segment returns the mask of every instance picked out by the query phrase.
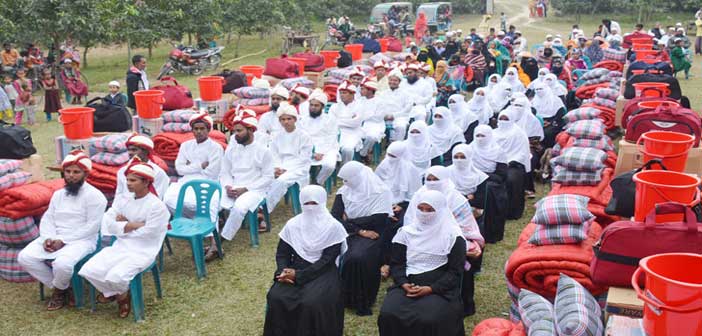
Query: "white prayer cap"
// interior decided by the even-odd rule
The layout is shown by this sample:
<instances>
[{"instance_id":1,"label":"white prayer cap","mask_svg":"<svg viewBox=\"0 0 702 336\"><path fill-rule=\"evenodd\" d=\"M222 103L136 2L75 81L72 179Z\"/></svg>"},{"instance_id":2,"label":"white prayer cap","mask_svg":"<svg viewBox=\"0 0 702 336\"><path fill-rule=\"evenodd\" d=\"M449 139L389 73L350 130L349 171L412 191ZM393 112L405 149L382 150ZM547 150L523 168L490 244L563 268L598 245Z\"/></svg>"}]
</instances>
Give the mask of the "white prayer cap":
<instances>
[{"instance_id":1,"label":"white prayer cap","mask_svg":"<svg viewBox=\"0 0 702 336\"><path fill-rule=\"evenodd\" d=\"M282 97L286 100L289 99L289 93L287 89L281 85L277 85L271 92L271 96L276 95Z\"/></svg>"},{"instance_id":2,"label":"white prayer cap","mask_svg":"<svg viewBox=\"0 0 702 336\"><path fill-rule=\"evenodd\" d=\"M74 165L78 165L83 171L88 172L92 169L92 162L88 156L84 152L80 150L74 150L67 155L64 159L62 163L62 170L69 166Z\"/></svg>"},{"instance_id":3,"label":"white prayer cap","mask_svg":"<svg viewBox=\"0 0 702 336\"><path fill-rule=\"evenodd\" d=\"M420 70L420 65L417 63L412 63L408 65L407 64L406 70L412 70L416 71Z\"/></svg>"},{"instance_id":4,"label":"white prayer cap","mask_svg":"<svg viewBox=\"0 0 702 336\"><path fill-rule=\"evenodd\" d=\"M388 77L395 77L401 80L402 80L404 76L403 77L402 71L398 68L396 68L389 73Z\"/></svg>"},{"instance_id":5,"label":"white prayer cap","mask_svg":"<svg viewBox=\"0 0 702 336\"><path fill-rule=\"evenodd\" d=\"M119 82L113 80L108 83L108 86L114 86L119 88L120 87L121 87Z\"/></svg>"},{"instance_id":6,"label":"white prayer cap","mask_svg":"<svg viewBox=\"0 0 702 336\"><path fill-rule=\"evenodd\" d=\"M348 91L354 93L358 92L357 91L357 88L351 83L347 81L345 81L338 87L339 91Z\"/></svg>"},{"instance_id":7,"label":"white prayer cap","mask_svg":"<svg viewBox=\"0 0 702 336\"><path fill-rule=\"evenodd\" d=\"M284 115L287 115L295 117L296 119L298 118L298 114L296 108L290 104L286 102L282 102L276 111L277 118L278 117L280 117Z\"/></svg>"},{"instance_id":8,"label":"white prayer cap","mask_svg":"<svg viewBox=\"0 0 702 336\"><path fill-rule=\"evenodd\" d=\"M504 36L505 34L505 32L501 30L497 32L497 36Z\"/></svg>"},{"instance_id":9,"label":"white prayer cap","mask_svg":"<svg viewBox=\"0 0 702 336\"><path fill-rule=\"evenodd\" d=\"M356 66L357 67L354 67L348 75L348 78L350 78L354 76L361 76L361 77L365 76L365 74L360 67Z\"/></svg>"},{"instance_id":10,"label":"white prayer cap","mask_svg":"<svg viewBox=\"0 0 702 336\"><path fill-rule=\"evenodd\" d=\"M325 105L328 103L328 97L321 89L317 88L310 94L308 101L309 100L315 100Z\"/></svg>"},{"instance_id":11,"label":"white prayer cap","mask_svg":"<svg viewBox=\"0 0 702 336\"><path fill-rule=\"evenodd\" d=\"M236 114L232 121L232 127L238 124L242 124L244 127L251 128L255 130L257 129L258 120L257 120L255 112L249 109L242 109Z\"/></svg>"},{"instance_id":12,"label":"white prayer cap","mask_svg":"<svg viewBox=\"0 0 702 336\"><path fill-rule=\"evenodd\" d=\"M382 67L383 68L388 69L388 66L386 62L382 60L380 60L375 62L373 67L374 69Z\"/></svg>"}]
</instances>

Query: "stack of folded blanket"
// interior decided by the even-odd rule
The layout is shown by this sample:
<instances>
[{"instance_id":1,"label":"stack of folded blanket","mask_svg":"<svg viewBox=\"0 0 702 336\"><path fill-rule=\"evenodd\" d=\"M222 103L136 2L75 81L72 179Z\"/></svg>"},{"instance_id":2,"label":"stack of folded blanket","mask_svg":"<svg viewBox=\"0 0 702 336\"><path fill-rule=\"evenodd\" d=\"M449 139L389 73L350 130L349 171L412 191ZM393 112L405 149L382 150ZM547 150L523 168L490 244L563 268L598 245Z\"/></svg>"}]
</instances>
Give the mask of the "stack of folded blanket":
<instances>
[{"instance_id":1,"label":"stack of folded blanket","mask_svg":"<svg viewBox=\"0 0 702 336\"><path fill-rule=\"evenodd\" d=\"M311 90L315 88L316 87L316 83L306 77L296 77L294 78L290 78L282 80L280 83L284 87L289 90L292 90L295 86L300 85L308 88Z\"/></svg>"},{"instance_id":2,"label":"stack of folded blanket","mask_svg":"<svg viewBox=\"0 0 702 336\"><path fill-rule=\"evenodd\" d=\"M189 120L192 115L196 113L196 111L191 109L183 109L179 110L175 110L162 113L162 118L164 122L162 127L162 131L167 132L186 133L191 131L191 127L189 123Z\"/></svg>"},{"instance_id":3,"label":"stack of folded blanket","mask_svg":"<svg viewBox=\"0 0 702 336\"><path fill-rule=\"evenodd\" d=\"M490 318L485 320L484 320L475 326L471 335L473 336L526 336L527 334L522 323L514 323L501 318Z\"/></svg>"},{"instance_id":4,"label":"stack of folded blanket","mask_svg":"<svg viewBox=\"0 0 702 336\"><path fill-rule=\"evenodd\" d=\"M0 217L0 277L11 282L30 282L34 280L30 275L23 270L17 262L17 255L23 248L39 236L39 229L35 222L34 217L29 216L16 219L5 217Z\"/></svg>"},{"instance_id":5,"label":"stack of folded blanket","mask_svg":"<svg viewBox=\"0 0 702 336\"><path fill-rule=\"evenodd\" d=\"M592 104L592 105L605 107L611 109L616 109L616 101L619 95L619 91L611 88L602 87L595 90L594 98L584 100L582 103L585 105Z\"/></svg>"},{"instance_id":6,"label":"stack of folded blanket","mask_svg":"<svg viewBox=\"0 0 702 336\"><path fill-rule=\"evenodd\" d=\"M0 216L14 219L18 219L29 216L38 216L43 214L48 207L49 202L54 192L64 187L64 179L55 179L18 186L0 192Z\"/></svg>"},{"instance_id":7,"label":"stack of folded blanket","mask_svg":"<svg viewBox=\"0 0 702 336\"><path fill-rule=\"evenodd\" d=\"M324 80L325 85L329 84L336 85L340 84L344 81L348 79L348 74L355 68L353 67L358 67L367 75L371 74L373 67L366 64L360 65L355 65L343 68L334 68L327 71Z\"/></svg>"},{"instance_id":8,"label":"stack of folded blanket","mask_svg":"<svg viewBox=\"0 0 702 336\"><path fill-rule=\"evenodd\" d=\"M93 186L104 193L106 196L114 195L117 185L117 173L121 166L108 165L97 163L93 163L92 168L88 176L86 181Z\"/></svg>"},{"instance_id":9,"label":"stack of folded blanket","mask_svg":"<svg viewBox=\"0 0 702 336\"><path fill-rule=\"evenodd\" d=\"M232 93L238 98L231 103L234 105L242 105L247 107L256 106L268 106L270 101L270 88L261 88L250 86L246 86L233 90Z\"/></svg>"},{"instance_id":10,"label":"stack of folded blanket","mask_svg":"<svg viewBox=\"0 0 702 336\"><path fill-rule=\"evenodd\" d=\"M546 196L535 204L536 210L531 222L536 225L536 229L528 241L528 244L541 245L578 244L587 238L590 225L595 221L595 217L587 208L589 198L585 196L568 194Z\"/></svg>"},{"instance_id":11,"label":"stack of folded blanket","mask_svg":"<svg viewBox=\"0 0 702 336\"><path fill-rule=\"evenodd\" d=\"M154 152L162 159L166 161L175 161L181 144L194 138L193 133L182 133L164 132L153 137L154 147ZM226 135L220 131L212 130L209 134L209 138L217 142L224 148L226 148ZM168 170L167 166L164 162L164 171Z\"/></svg>"},{"instance_id":12,"label":"stack of folded blanket","mask_svg":"<svg viewBox=\"0 0 702 336\"><path fill-rule=\"evenodd\" d=\"M118 134L112 134L97 138L93 138L90 144L91 148L90 152L95 154L91 156L91 160L95 163L111 166L120 166L124 164L129 160L129 156L127 152L126 144L125 144L130 135L128 134L120 133Z\"/></svg>"},{"instance_id":13,"label":"stack of folded blanket","mask_svg":"<svg viewBox=\"0 0 702 336\"><path fill-rule=\"evenodd\" d=\"M568 186L591 185L597 185L601 180L601 176L605 166L605 162L608 157L606 152L598 148L578 147L574 146L562 150L558 156L551 159L550 163L553 168L554 175L551 182Z\"/></svg>"},{"instance_id":14,"label":"stack of folded blanket","mask_svg":"<svg viewBox=\"0 0 702 336\"><path fill-rule=\"evenodd\" d=\"M28 172L20 171L19 168L21 167L22 161L20 160L0 159L0 191L6 190L8 189L26 184L31 178L32 174Z\"/></svg>"}]
</instances>

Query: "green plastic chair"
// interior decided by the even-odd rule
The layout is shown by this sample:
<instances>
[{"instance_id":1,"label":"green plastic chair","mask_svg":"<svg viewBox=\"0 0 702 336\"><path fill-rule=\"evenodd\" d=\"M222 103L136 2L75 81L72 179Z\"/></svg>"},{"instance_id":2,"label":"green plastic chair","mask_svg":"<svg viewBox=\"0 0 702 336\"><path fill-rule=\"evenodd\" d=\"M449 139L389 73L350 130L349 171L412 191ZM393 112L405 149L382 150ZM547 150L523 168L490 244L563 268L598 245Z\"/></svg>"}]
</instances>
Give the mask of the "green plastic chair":
<instances>
[{"instance_id":1,"label":"green plastic chair","mask_svg":"<svg viewBox=\"0 0 702 336\"><path fill-rule=\"evenodd\" d=\"M336 168L335 171L326 179L324 183L324 187L327 193L330 194L332 190L332 186L335 185L336 173ZM311 166L310 169L310 179L311 181L315 181L320 170L320 166Z\"/></svg>"},{"instance_id":2,"label":"green plastic chair","mask_svg":"<svg viewBox=\"0 0 702 336\"><path fill-rule=\"evenodd\" d=\"M291 206L294 216L300 214L302 210L299 197L300 197L300 187L298 183L295 183L289 187L285 196L286 204L289 200L292 204Z\"/></svg>"},{"instance_id":3,"label":"green plastic chair","mask_svg":"<svg viewBox=\"0 0 702 336\"><path fill-rule=\"evenodd\" d=\"M215 193L218 193L218 201L221 200L221 187L218 182L202 179L198 179L187 182L181 187L174 216L170 223L171 227L167 232L166 237L170 238L186 240L190 242L198 279L200 279L206 276L205 256L203 241L206 235L213 234L218 251L219 258L223 258L221 239L216 229L216 221L212 222L210 215L210 204L214 197ZM183 217L183 210L185 194L188 188L193 188L196 199L196 214L192 219Z\"/></svg>"},{"instance_id":4,"label":"green plastic chair","mask_svg":"<svg viewBox=\"0 0 702 336\"><path fill-rule=\"evenodd\" d=\"M248 211L245 217L245 225L248 225L249 230L250 234L251 246L255 248L259 247L259 239L258 224L257 209L261 208L263 212L265 223L266 221L266 232L271 232L271 224L269 210L268 212L266 199L264 198L259 204L256 211Z\"/></svg>"}]
</instances>

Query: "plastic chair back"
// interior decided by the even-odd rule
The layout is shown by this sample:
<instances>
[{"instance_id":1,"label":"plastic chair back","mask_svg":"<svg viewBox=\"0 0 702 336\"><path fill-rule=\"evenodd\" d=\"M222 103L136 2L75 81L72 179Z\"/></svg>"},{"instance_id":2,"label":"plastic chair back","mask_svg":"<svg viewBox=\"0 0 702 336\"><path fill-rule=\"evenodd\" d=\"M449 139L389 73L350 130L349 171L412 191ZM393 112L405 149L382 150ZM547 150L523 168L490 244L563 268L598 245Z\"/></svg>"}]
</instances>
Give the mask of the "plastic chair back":
<instances>
[{"instance_id":1,"label":"plastic chair back","mask_svg":"<svg viewBox=\"0 0 702 336\"><path fill-rule=\"evenodd\" d=\"M218 182L204 179L195 179L187 182L181 187L178 198L174 218L183 218L183 210L186 191L190 188L192 188L195 194L196 206L194 218L202 218L210 220L210 205L217 192L218 201L221 200L221 187Z\"/></svg>"}]
</instances>

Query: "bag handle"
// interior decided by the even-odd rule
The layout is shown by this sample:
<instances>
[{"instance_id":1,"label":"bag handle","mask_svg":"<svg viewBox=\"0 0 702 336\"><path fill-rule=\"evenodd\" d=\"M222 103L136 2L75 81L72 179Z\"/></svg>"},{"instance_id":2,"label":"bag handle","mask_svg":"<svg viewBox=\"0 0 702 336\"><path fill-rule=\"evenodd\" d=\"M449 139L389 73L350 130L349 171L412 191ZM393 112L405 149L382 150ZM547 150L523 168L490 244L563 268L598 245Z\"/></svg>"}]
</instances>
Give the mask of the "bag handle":
<instances>
[{"instance_id":1,"label":"bag handle","mask_svg":"<svg viewBox=\"0 0 702 336\"><path fill-rule=\"evenodd\" d=\"M91 104L96 101L100 100L104 100L104 98L102 97L96 97L90 100L85 103L85 106L87 106Z\"/></svg>"},{"instance_id":2,"label":"bag handle","mask_svg":"<svg viewBox=\"0 0 702 336\"><path fill-rule=\"evenodd\" d=\"M162 83L170 81L174 83L177 87L179 85L176 79L172 76L162 76L160 80Z\"/></svg>"},{"instance_id":3,"label":"bag handle","mask_svg":"<svg viewBox=\"0 0 702 336\"><path fill-rule=\"evenodd\" d=\"M658 224L656 221L656 215L675 214L683 213L688 232L697 232L696 216L689 206L685 204L673 202L656 204L655 208L646 216L644 224L646 229L653 229Z\"/></svg>"},{"instance_id":4,"label":"bag handle","mask_svg":"<svg viewBox=\"0 0 702 336\"><path fill-rule=\"evenodd\" d=\"M639 172L645 169L647 170L651 169L651 168L654 164L658 164L662 169L663 170L668 170L663 163L664 162L660 159L651 159L643 165L643 166L636 170L636 172Z\"/></svg>"}]
</instances>

